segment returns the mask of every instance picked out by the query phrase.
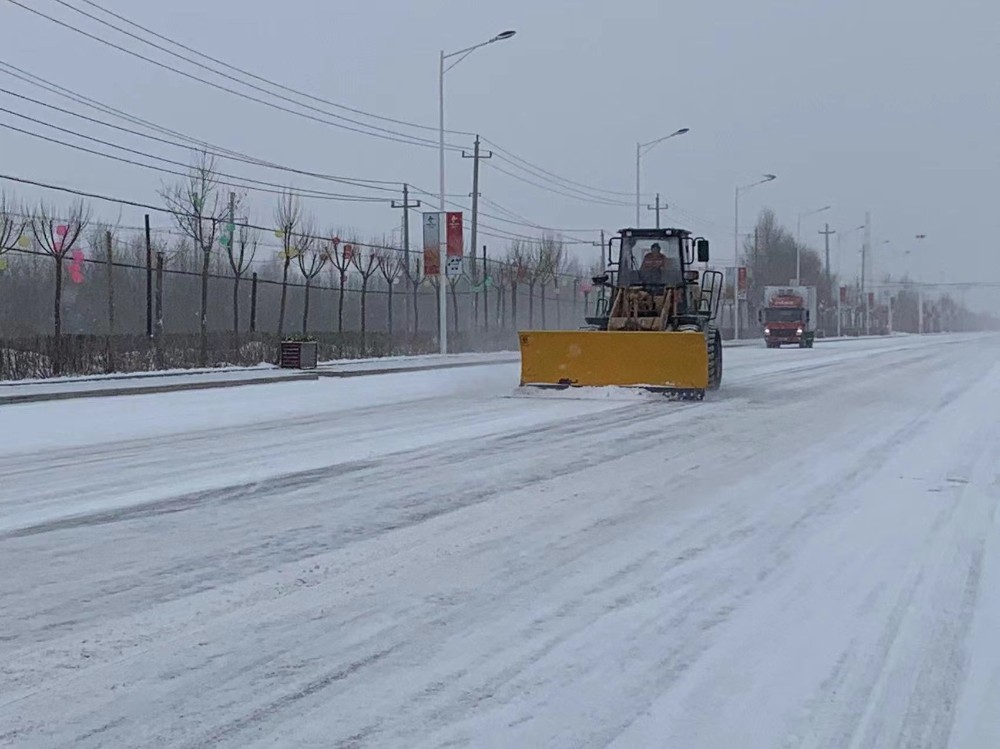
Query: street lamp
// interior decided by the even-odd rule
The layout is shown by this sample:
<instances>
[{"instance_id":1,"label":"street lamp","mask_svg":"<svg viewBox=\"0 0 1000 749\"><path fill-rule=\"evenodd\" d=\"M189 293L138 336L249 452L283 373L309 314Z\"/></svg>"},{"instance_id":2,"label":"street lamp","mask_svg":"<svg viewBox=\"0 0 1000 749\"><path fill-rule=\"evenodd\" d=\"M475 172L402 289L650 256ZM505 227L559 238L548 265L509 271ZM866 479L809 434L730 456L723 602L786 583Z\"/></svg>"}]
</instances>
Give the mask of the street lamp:
<instances>
[{"instance_id":1,"label":"street lamp","mask_svg":"<svg viewBox=\"0 0 1000 749\"><path fill-rule=\"evenodd\" d=\"M734 233L734 270L738 275L739 259L739 200L741 193L745 192L756 186L772 181L776 179L776 175L770 174L765 174L762 179L748 185L735 187ZM739 339L739 311L738 288L739 278L734 278L734 339Z\"/></svg>"},{"instance_id":2,"label":"street lamp","mask_svg":"<svg viewBox=\"0 0 1000 749\"><path fill-rule=\"evenodd\" d=\"M798 214L797 220L796 239L796 285L801 284L801 243L800 239L801 225L801 218L813 215L829 210L832 207L828 205L818 209Z\"/></svg>"},{"instance_id":3,"label":"street lamp","mask_svg":"<svg viewBox=\"0 0 1000 749\"><path fill-rule=\"evenodd\" d=\"M646 143L641 143L637 142L636 149L636 222L635 227L639 228L641 223L640 204L641 200L640 195L640 158L647 153L658 144L673 137L688 133L690 129L686 127L677 130L670 134Z\"/></svg>"},{"instance_id":4,"label":"street lamp","mask_svg":"<svg viewBox=\"0 0 1000 749\"><path fill-rule=\"evenodd\" d=\"M513 37L517 32L513 30L506 30L483 42L451 53L440 52L439 77L439 209L443 214L446 210L445 195L444 102L444 75L474 51L484 46ZM446 245L439 242L439 309L440 323L439 334L441 355L447 353L447 298L445 285L446 259ZM446 67L444 62L452 58L457 58Z\"/></svg>"}]
</instances>

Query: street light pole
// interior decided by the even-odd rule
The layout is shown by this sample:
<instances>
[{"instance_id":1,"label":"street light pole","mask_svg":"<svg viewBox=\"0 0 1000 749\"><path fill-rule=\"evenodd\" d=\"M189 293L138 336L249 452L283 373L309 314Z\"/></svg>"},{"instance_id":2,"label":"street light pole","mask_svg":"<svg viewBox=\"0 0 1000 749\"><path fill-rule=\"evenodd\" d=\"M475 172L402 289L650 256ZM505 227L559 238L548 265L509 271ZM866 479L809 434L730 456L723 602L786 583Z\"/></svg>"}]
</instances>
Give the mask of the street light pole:
<instances>
[{"instance_id":1,"label":"street light pole","mask_svg":"<svg viewBox=\"0 0 1000 749\"><path fill-rule=\"evenodd\" d=\"M443 356L448 350L447 336L448 332L447 315L447 300L445 284L446 254L446 244L441 241L440 235L443 216L446 209L445 200L445 161L444 138L444 69L445 53L441 49L439 69L439 210L442 214L438 223L439 230L438 247L439 327L439 351Z\"/></svg>"},{"instance_id":2,"label":"street light pole","mask_svg":"<svg viewBox=\"0 0 1000 749\"><path fill-rule=\"evenodd\" d=\"M739 339L739 301L738 297L739 291L738 287L739 279L738 275L739 261L739 200L741 192L745 192L756 186L775 180L777 175L766 174L763 179L745 186L739 186L735 188L734 211L734 271L738 276L733 279L734 297L734 339Z\"/></svg>"},{"instance_id":3,"label":"street light pole","mask_svg":"<svg viewBox=\"0 0 1000 749\"><path fill-rule=\"evenodd\" d=\"M444 79L445 73L459 63L475 50L492 43L508 39L514 36L516 32L512 30L506 30L484 42L447 54L441 49L439 60L439 209L442 214L446 212L445 188L444 107ZM447 261L446 250L446 243L439 239L439 266L438 270L439 290L439 338L441 355L447 353L447 335L448 331L447 318L446 265ZM458 58L445 68L445 61L454 57ZM443 215L439 225L439 230L445 226ZM474 253L477 248L472 247Z\"/></svg>"},{"instance_id":4,"label":"street light pole","mask_svg":"<svg viewBox=\"0 0 1000 749\"><path fill-rule=\"evenodd\" d=\"M641 143L637 142L636 147L636 219L635 228L640 228L641 224L641 213L640 174L640 166L641 156L648 152L659 143L674 137L688 133L690 129L686 127L677 130L670 134L646 143Z\"/></svg>"}]
</instances>

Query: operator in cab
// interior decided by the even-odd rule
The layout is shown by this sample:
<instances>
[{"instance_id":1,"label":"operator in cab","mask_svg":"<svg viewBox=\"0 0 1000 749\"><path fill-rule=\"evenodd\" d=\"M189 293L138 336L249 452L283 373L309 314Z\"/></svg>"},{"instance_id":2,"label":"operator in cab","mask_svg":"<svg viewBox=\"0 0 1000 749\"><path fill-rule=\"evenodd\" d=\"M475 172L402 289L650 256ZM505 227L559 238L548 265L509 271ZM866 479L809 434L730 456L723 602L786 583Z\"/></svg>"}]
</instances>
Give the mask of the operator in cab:
<instances>
[{"instance_id":1,"label":"operator in cab","mask_svg":"<svg viewBox=\"0 0 1000 749\"><path fill-rule=\"evenodd\" d=\"M666 259L662 252L661 247L659 243L653 243L648 251L644 256L640 267L640 271L663 271L666 267Z\"/></svg>"}]
</instances>

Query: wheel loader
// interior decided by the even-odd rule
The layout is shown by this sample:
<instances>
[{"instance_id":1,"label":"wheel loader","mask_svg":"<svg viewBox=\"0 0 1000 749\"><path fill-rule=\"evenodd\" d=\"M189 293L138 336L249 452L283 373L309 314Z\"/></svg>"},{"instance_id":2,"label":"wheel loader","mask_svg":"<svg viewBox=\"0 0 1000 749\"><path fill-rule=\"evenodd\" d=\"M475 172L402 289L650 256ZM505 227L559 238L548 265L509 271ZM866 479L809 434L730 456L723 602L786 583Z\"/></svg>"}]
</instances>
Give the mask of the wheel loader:
<instances>
[{"instance_id":1,"label":"wheel loader","mask_svg":"<svg viewBox=\"0 0 1000 749\"><path fill-rule=\"evenodd\" d=\"M681 228L659 229L622 229L608 243L608 272L592 279L601 290L597 316L586 317L587 327L579 330L541 330L519 331L522 388L622 387L643 389L682 399L703 399L706 391L720 387L722 374L722 339L714 324L723 290L723 274L713 270L697 271L694 266L709 260L709 242Z\"/></svg>"}]
</instances>

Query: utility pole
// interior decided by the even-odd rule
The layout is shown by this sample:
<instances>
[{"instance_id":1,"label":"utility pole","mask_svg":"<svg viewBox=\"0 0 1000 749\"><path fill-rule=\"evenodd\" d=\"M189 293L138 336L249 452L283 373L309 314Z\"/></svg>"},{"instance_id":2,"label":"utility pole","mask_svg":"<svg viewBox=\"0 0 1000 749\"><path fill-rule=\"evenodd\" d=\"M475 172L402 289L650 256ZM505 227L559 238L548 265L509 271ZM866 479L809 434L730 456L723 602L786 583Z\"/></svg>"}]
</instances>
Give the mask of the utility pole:
<instances>
[{"instance_id":1,"label":"utility pole","mask_svg":"<svg viewBox=\"0 0 1000 749\"><path fill-rule=\"evenodd\" d=\"M604 253L605 249L605 233L603 229L600 232L600 237L601 237L599 242L591 242L591 244L600 248L599 256L601 263L602 267L607 267L608 263Z\"/></svg>"},{"instance_id":2,"label":"utility pole","mask_svg":"<svg viewBox=\"0 0 1000 749\"><path fill-rule=\"evenodd\" d=\"M661 229L661 222L660 217L661 211L665 211L670 207L665 202L661 207L660 194L656 192L655 202L655 206L647 206L647 210L656 211L656 228Z\"/></svg>"},{"instance_id":3,"label":"utility pole","mask_svg":"<svg viewBox=\"0 0 1000 749\"><path fill-rule=\"evenodd\" d=\"M822 235L824 235L825 247L825 272L828 288L831 288L831 294L832 292L832 280L830 262L830 236L836 233L836 230L831 230L828 223L825 224L825 229L818 232Z\"/></svg>"},{"instance_id":4,"label":"utility pole","mask_svg":"<svg viewBox=\"0 0 1000 749\"><path fill-rule=\"evenodd\" d=\"M421 207L421 201L417 200L411 203L409 199L408 188L408 184L403 182L402 189L403 198L401 202L393 200L390 207L402 209L402 220L401 224L402 230L403 251L404 253L403 260L405 264L407 278L410 278L410 249L409 226L409 208ZM408 304L406 305L407 315L407 326L409 326L410 314L410 308ZM415 289L413 294L416 295Z\"/></svg>"},{"instance_id":5,"label":"utility pole","mask_svg":"<svg viewBox=\"0 0 1000 749\"><path fill-rule=\"evenodd\" d=\"M399 201L393 200L390 207L402 209L402 225L404 252L404 256L407 269L409 269L409 253L410 249L409 230L409 209L422 206L420 199L410 203L408 195L408 183L403 183L403 201Z\"/></svg>"},{"instance_id":6,"label":"utility pole","mask_svg":"<svg viewBox=\"0 0 1000 749\"><path fill-rule=\"evenodd\" d=\"M862 253L861 280L861 290L863 298L865 313L865 327L866 335L870 335L870 311L869 298L866 289L866 267L870 250L871 229L870 210L865 215L865 232Z\"/></svg>"},{"instance_id":7,"label":"utility pole","mask_svg":"<svg viewBox=\"0 0 1000 749\"><path fill-rule=\"evenodd\" d=\"M924 305L923 284L919 281L917 282L918 304L918 334L924 334ZM918 234L915 238L919 242L927 237L925 234ZM917 263L920 264L920 256L918 251L917 258Z\"/></svg>"},{"instance_id":8,"label":"utility pole","mask_svg":"<svg viewBox=\"0 0 1000 749\"><path fill-rule=\"evenodd\" d=\"M477 269L477 255L476 251L477 243L478 215L479 183L479 160L492 158L492 151L482 153L480 147L480 137L477 133L474 143L474 149L473 154L467 154L463 149L462 158L473 158L473 179L471 228L470 246L472 250L471 255L471 270L474 283L478 282ZM477 324L479 304L478 295L474 298L474 313L473 328Z\"/></svg>"}]
</instances>

